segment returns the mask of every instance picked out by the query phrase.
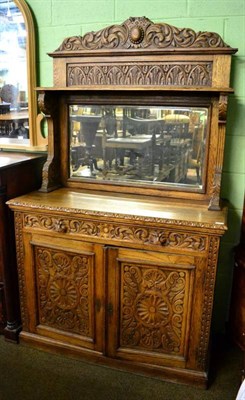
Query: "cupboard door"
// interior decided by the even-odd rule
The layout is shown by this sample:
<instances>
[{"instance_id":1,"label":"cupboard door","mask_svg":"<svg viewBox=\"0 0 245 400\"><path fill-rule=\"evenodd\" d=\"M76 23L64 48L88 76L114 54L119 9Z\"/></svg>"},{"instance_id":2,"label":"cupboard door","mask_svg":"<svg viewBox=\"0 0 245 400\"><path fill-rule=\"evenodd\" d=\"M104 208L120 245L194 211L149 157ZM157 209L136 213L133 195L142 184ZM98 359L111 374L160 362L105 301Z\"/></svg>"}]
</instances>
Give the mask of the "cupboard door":
<instances>
[{"instance_id":1,"label":"cupboard door","mask_svg":"<svg viewBox=\"0 0 245 400\"><path fill-rule=\"evenodd\" d=\"M29 332L78 346L102 352L104 344L103 334L104 308L102 302L104 289L103 284L103 246L66 239L54 238L49 236L25 233L24 238L25 268L27 319L26 328Z\"/></svg>"},{"instance_id":2,"label":"cupboard door","mask_svg":"<svg viewBox=\"0 0 245 400\"><path fill-rule=\"evenodd\" d=\"M107 352L112 357L157 365L185 367L189 344L191 313L193 298L194 272L194 257L190 256L164 254L152 252L109 248L108 253L108 345Z\"/></svg>"}]
</instances>

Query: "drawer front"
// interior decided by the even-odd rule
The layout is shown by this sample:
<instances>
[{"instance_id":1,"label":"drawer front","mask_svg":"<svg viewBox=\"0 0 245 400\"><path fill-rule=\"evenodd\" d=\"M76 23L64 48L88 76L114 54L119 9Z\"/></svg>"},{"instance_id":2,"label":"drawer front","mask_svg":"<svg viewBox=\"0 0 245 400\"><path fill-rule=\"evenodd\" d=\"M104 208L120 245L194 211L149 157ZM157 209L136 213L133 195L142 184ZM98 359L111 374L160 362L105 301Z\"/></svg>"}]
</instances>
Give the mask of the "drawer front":
<instances>
[{"instance_id":1,"label":"drawer front","mask_svg":"<svg viewBox=\"0 0 245 400\"><path fill-rule=\"evenodd\" d=\"M186 252L195 254L200 253L200 254L207 253L208 249L208 234L197 232L191 232L185 229L181 224L179 229L161 225L150 225L135 222L134 224L125 222L106 219L96 219L55 215L49 215L34 213L23 213L23 225L25 230L30 231L41 231L47 234L58 235L63 234L66 236L105 244L135 247L139 248L146 245L149 249L164 251Z\"/></svg>"}]
</instances>

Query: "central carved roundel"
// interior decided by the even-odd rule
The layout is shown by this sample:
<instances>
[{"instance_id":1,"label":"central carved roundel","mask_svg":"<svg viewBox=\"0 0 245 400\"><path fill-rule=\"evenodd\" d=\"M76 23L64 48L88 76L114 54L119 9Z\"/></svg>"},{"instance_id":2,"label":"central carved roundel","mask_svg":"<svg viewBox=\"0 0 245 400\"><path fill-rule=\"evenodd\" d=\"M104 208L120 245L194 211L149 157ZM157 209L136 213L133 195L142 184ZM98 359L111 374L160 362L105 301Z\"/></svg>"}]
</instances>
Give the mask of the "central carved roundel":
<instances>
[{"instance_id":1,"label":"central carved roundel","mask_svg":"<svg viewBox=\"0 0 245 400\"><path fill-rule=\"evenodd\" d=\"M136 318L145 326L149 328L151 326L157 327L166 325L168 323L170 316L170 312L168 303L158 294L150 291L141 294L138 298L136 304Z\"/></svg>"},{"instance_id":2,"label":"central carved roundel","mask_svg":"<svg viewBox=\"0 0 245 400\"><path fill-rule=\"evenodd\" d=\"M143 27L135 26L130 31L130 32L129 36L132 43L136 44L141 43L144 37L144 32L142 28Z\"/></svg>"}]
</instances>

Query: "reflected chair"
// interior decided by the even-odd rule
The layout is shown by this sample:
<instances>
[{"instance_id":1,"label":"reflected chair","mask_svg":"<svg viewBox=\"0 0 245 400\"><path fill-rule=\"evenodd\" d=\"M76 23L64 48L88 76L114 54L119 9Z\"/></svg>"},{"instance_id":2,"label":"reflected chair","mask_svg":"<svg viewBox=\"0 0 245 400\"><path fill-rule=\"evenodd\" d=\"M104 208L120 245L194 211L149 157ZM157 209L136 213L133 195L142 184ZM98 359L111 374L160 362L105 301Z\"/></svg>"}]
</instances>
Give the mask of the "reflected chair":
<instances>
[{"instance_id":1,"label":"reflected chair","mask_svg":"<svg viewBox=\"0 0 245 400\"><path fill-rule=\"evenodd\" d=\"M205 148L205 141L204 136L205 138L204 130L204 126L202 125L196 125L194 131L193 131L191 148L188 159L188 169L193 169L196 171L196 175L197 183L201 185L201 175L200 175L202 164Z\"/></svg>"},{"instance_id":2,"label":"reflected chair","mask_svg":"<svg viewBox=\"0 0 245 400\"><path fill-rule=\"evenodd\" d=\"M138 118L131 118L125 115L124 114L123 123L123 130L120 136L118 135L116 129L112 137L107 134L104 135L103 143L104 155L104 166L107 170L107 164L112 173L112 160L115 159L115 173L119 173L121 175L134 175L142 178L145 176L153 176L154 163L153 162L153 157L155 138L155 127L157 123L157 120Z\"/></svg>"},{"instance_id":3,"label":"reflected chair","mask_svg":"<svg viewBox=\"0 0 245 400\"><path fill-rule=\"evenodd\" d=\"M164 117L165 128L169 134L171 134L173 138L183 139L188 138L190 137L189 132L189 126L190 120L189 116L188 116L184 114L169 114Z\"/></svg>"},{"instance_id":4,"label":"reflected chair","mask_svg":"<svg viewBox=\"0 0 245 400\"><path fill-rule=\"evenodd\" d=\"M199 148L197 152L196 158L192 158L192 155L190 151L190 153L188 161L188 169L193 169L196 171L196 175L197 183L200 184L201 184L201 177L200 173L202 156L203 148L203 146L202 141L199 146Z\"/></svg>"},{"instance_id":5,"label":"reflected chair","mask_svg":"<svg viewBox=\"0 0 245 400\"><path fill-rule=\"evenodd\" d=\"M19 91L17 87L11 84L5 84L1 89L0 93L0 97L2 100L2 101L10 104L10 109L17 109L18 107L18 101Z\"/></svg>"},{"instance_id":6,"label":"reflected chair","mask_svg":"<svg viewBox=\"0 0 245 400\"><path fill-rule=\"evenodd\" d=\"M91 174L95 173L93 168L98 169L97 162L93 154L93 149L97 130L99 126L101 119L101 115L94 115L71 115L72 120L80 123L80 141L83 145L76 146L73 147L73 156L76 160L76 167L79 167L81 165L87 165L90 169ZM74 155L74 153L75 152L78 154Z\"/></svg>"}]
</instances>

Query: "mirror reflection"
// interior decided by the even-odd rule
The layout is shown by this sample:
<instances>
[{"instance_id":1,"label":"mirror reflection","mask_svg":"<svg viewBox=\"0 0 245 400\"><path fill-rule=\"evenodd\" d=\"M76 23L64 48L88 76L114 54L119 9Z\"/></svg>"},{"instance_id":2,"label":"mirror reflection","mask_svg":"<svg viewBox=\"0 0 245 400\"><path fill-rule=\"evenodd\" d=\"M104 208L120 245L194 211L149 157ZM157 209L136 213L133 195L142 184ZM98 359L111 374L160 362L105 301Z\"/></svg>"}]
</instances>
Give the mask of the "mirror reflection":
<instances>
[{"instance_id":1,"label":"mirror reflection","mask_svg":"<svg viewBox=\"0 0 245 400\"><path fill-rule=\"evenodd\" d=\"M22 13L16 5L14 1L10 0L0 0L0 137L8 139L10 138L25 139L29 138L28 94L27 71L26 46L26 37L27 35L25 23Z\"/></svg>"},{"instance_id":2,"label":"mirror reflection","mask_svg":"<svg viewBox=\"0 0 245 400\"><path fill-rule=\"evenodd\" d=\"M69 105L70 143L70 177L80 179L92 179L124 183L152 184L157 185L185 185L200 189L204 186L204 171L207 135L207 127L208 109L199 107L167 107L125 106L77 105Z\"/></svg>"}]
</instances>

